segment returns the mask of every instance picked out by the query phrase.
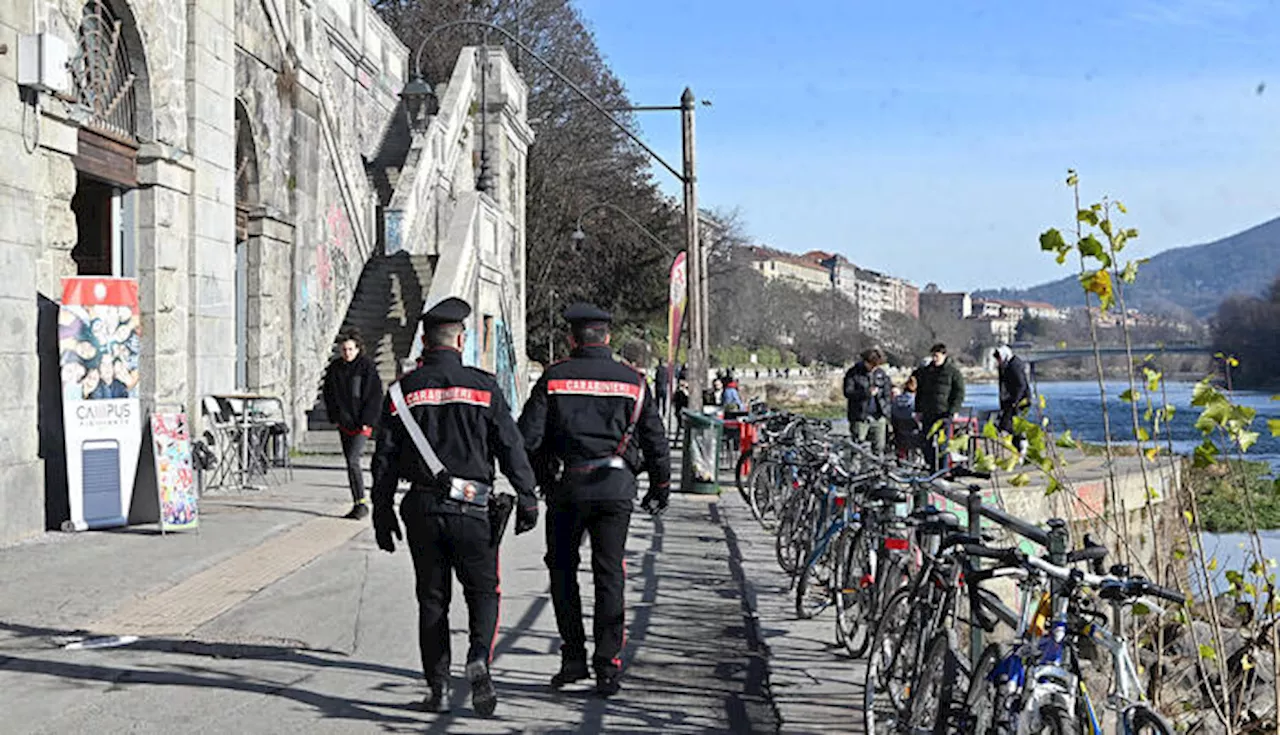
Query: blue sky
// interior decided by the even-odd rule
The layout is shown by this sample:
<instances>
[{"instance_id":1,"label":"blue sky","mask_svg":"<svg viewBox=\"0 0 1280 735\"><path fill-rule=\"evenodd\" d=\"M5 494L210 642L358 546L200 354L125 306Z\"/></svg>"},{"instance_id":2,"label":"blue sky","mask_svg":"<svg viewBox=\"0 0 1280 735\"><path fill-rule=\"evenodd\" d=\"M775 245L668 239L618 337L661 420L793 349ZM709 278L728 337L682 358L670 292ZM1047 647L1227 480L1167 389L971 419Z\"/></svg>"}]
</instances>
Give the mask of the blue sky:
<instances>
[{"instance_id":1,"label":"blue sky","mask_svg":"<svg viewBox=\"0 0 1280 735\"><path fill-rule=\"evenodd\" d=\"M1141 230L1134 252L1145 256L1168 248L1210 241L1280 215L1280 6L1261 0L1120 0L1061 3L1036 0L906 2L743 0L576 0L604 55L637 104L675 104L686 84L713 106L698 109L699 197L703 207L738 208L756 240L788 250L837 250L864 266L951 288L1029 285L1066 275L1035 243L1040 230L1072 222L1071 194L1062 184L1067 167L1079 169L1086 199L1110 195L1127 204L1129 225ZM646 113L641 119L646 140L678 167L680 156L679 119L674 113ZM654 174L673 195L679 188L666 171Z\"/></svg>"}]
</instances>

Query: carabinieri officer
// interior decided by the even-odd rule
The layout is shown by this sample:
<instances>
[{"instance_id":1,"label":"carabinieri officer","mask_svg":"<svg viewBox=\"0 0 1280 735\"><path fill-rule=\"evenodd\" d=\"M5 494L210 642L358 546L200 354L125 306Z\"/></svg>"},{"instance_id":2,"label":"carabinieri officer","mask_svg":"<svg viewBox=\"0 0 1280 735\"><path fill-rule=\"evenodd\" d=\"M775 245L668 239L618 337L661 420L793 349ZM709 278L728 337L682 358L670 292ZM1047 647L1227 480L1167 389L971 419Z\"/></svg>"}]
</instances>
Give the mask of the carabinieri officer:
<instances>
[{"instance_id":1,"label":"carabinieri officer","mask_svg":"<svg viewBox=\"0 0 1280 735\"><path fill-rule=\"evenodd\" d=\"M517 534L533 529L538 517L534 478L521 437L494 376L461 363L469 305L461 299L448 298L422 316L424 349L422 364L395 384L384 402L373 463L373 521L378 547L390 553L396 549L392 537L403 538L392 506L399 477L413 483L400 504L414 566L419 614L419 643L424 672L430 691L422 707L429 712L449 711L450 637L448 613L454 570L461 582L468 610L470 641L465 669L475 711L486 716L494 712L498 698L488 670L499 618L498 535L508 516L504 514L495 528L490 523L491 505L497 507L493 491L495 457L517 493Z\"/></svg>"},{"instance_id":2,"label":"carabinieri officer","mask_svg":"<svg viewBox=\"0 0 1280 735\"><path fill-rule=\"evenodd\" d=\"M550 573L552 599L562 644L561 670L550 680L554 689L589 677L586 642L577 576L583 535L590 536L595 597L593 622L595 650L592 659L598 694L609 697L620 689L621 654L625 644L624 623L625 570L623 562L629 522L637 490L636 472L644 469L651 483L642 505L649 513L661 513L668 505L670 478L669 448L659 412L648 391L645 376L615 359L609 344L611 315L591 304L573 304L563 313L571 328L571 357L548 367L532 391L518 422L548 505L545 560Z\"/></svg>"}]
</instances>

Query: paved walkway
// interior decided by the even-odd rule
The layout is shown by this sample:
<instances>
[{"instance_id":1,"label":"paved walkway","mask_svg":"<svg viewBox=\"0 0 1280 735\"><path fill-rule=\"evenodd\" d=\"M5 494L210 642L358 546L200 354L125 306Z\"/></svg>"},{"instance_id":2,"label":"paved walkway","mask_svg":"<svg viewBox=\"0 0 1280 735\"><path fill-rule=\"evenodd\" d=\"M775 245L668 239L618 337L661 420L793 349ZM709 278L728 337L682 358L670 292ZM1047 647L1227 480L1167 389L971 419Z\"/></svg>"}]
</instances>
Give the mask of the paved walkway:
<instances>
[{"instance_id":1,"label":"paved walkway","mask_svg":"<svg viewBox=\"0 0 1280 735\"><path fill-rule=\"evenodd\" d=\"M200 532L160 536L146 527L76 534L53 534L0 551L0 707L5 733L207 732L854 732L862 670L831 647L833 620L796 622L785 578L774 563L772 539L757 526L732 490L722 497L675 495L670 512L657 521L637 512L628 545L628 640L623 694L606 702L584 688L556 695L545 684L558 665L558 644L542 558L542 530L504 541L502 623L493 668L501 701L495 718L473 717L461 685L451 716L425 715L412 708L425 694L419 669L411 563L405 548L390 556L376 549L368 523L335 518L347 509L345 475L333 458L312 459L291 483L265 491L205 498ZM134 634L141 638L128 646L70 651L64 645L91 634ZM455 652L465 651L465 612L459 592L453 612ZM584 572L584 606L590 611L590 584Z\"/></svg>"}]
</instances>

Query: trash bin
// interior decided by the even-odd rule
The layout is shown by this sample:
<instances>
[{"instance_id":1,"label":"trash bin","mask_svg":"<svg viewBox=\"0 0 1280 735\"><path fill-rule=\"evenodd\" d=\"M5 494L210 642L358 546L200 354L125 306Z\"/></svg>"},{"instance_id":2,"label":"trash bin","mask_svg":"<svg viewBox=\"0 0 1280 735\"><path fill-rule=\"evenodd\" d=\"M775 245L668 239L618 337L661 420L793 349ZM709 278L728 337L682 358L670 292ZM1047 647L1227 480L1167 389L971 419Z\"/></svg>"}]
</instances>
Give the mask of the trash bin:
<instances>
[{"instance_id":1,"label":"trash bin","mask_svg":"<svg viewBox=\"0 0 1280 735\"><path fill-rule=\"evenodd\" d=\"M686 410L684 412L685 424L684 451L682 463L681 491L699 494L719 494L718 472L720 447L724 423L716 417Z\"/></svg>"}]
</instances>

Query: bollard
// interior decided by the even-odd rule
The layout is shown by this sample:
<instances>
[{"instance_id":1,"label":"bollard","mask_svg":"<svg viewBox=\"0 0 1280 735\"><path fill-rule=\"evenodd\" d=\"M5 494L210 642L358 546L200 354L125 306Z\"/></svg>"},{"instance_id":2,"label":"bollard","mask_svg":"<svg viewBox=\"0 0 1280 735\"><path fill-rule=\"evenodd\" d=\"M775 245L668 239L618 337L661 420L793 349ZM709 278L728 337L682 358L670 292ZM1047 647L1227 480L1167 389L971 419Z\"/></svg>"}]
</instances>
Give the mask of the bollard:
<instances>
[{"instance_id":1,"label":"bollard","mask_svg":"<svg viewBox=\"0 0 1280 735\"><path fill-rule=\"evenodd\" d=\"M1047 549L1050 563L1061 566L1066 565L1069 545L1069 539L1066 521L1060 518L1051 518L1046 522L1049 528ZM1050 588L1053 600L1053 611L1055 619L1060 615L1065 613L1068 602L1060 593L1061 583L1055 580L1051 582Z\"/></svg>"},{"instance_id":2,"label":"bollard","mask_svg":"<svg viewBox=\"0 0 1280 735\"><path fill-rule=\"evenodd\" d=\"M966 501L968 520L968 533L976 538L981 539L981 515L982 507L981 488L977 485L969 485ZM976 610L970 610L970 645L971 671L976 667L984 647L984 632L981 626L977 624L978 615ZM979 559L971 559L975 570L982 568ZM977 599L975 595L972 599Z\"/></svg>"}]
</instances>

